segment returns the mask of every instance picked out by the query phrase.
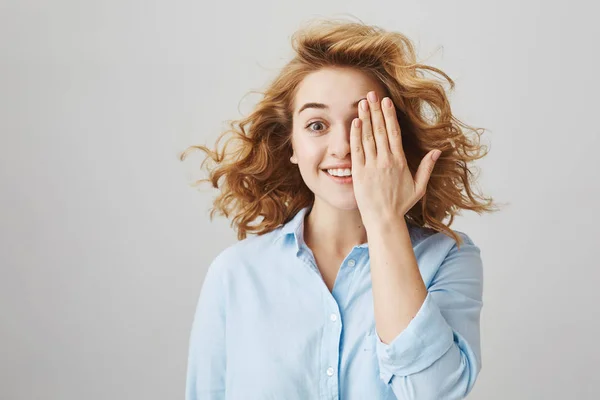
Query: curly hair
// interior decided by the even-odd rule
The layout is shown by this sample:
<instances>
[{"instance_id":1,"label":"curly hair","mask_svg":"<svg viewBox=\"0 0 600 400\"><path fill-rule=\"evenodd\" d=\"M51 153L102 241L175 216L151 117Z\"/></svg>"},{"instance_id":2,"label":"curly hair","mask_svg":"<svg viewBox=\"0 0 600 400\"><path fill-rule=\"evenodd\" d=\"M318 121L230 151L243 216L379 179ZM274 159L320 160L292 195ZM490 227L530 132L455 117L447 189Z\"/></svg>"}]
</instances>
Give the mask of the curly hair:
<instances>
[{"instance_id":1,"label":"curly hair","mask_svg":"<svg viewBox=\"0 0 600 400\"><path fill-rule=\"evenodd\" d=\"M295 55L265 90L262 98L248 117L228 122L231 129L221 133L216 142L214 151L202 145L190 146L179 156L182 162L190 151L198 149L208 154L199 168L207 168L210 178L198 180L194 183L210 182L213 188L220 188L220 194L215 198L210 214L211 221L216 211L227 218L232 217L231 226L237 230L238 241L244 239L248 232L261 235L269 232L292 219L299 210L314 203L314 195L304 182L299 171L289 160L292 153L291 140L293 109L293 100L299 85L305 76L324 67L351 67L373 76L382 83L393 102L401 129L403 146L408 166L414 177L422 158L431 150L438 149L442 151L429 180L425 194L404 217L407 223L443 232L462 244L462 239L449 228L456 214L465 209L480 213L498 211L491 199L476 194L472 188L476 175L467 164L488 154L487 147L479 144L483 129L475 129L459 121L452 113L448 98L440 81L424 77L423 71L427 70L440 74L454 87L454 81L438 68L417 63L414 45L405 35L360 22L343 21L330 19L308 24L293 34L291 40ZM233 134L220 149L218 144L227 134ZM476 133L472 139L467 136L467 132ZM210 158L212 166L205 165ZM448 217L448 224L442 222Z\"/></svg>"}]
</instances>

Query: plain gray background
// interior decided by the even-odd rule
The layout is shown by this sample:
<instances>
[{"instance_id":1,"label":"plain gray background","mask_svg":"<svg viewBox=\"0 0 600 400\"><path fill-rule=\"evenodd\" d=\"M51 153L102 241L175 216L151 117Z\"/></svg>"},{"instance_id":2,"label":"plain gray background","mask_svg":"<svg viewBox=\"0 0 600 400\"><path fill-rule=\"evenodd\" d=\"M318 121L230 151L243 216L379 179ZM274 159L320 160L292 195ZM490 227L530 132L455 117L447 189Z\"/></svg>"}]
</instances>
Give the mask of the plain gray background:
<instances>
[{"instance_id":1,"label":"plain gray background","mask_svg":"<svg viewBox=\"0 0 600 400\"><path fill-rule=\"evenodd\" d=\"M600 356L598 229L600 184L598 162L599 133L598 29L596 3L580 1L316 1L290 2L106 1L1 1L0 6L0 317L0 398L4 400L57 399L183 399L189 329L206 268L215 255L236 240L227 220L220 218L210 223L207 212L216 192L206 186L193 188L190 183L205 176L199 169L200 152L181 163L177 155L191 144L212 144L227 121L248 114L258 97L247 92L262 89L292 55L289 38L300 24L313 17L356 17L367 23L406 33L416 43L420 59L442 69L458 83L450 98L456 115L467 123L488 129L482 139L492 148L489 156L477 164L481 171L479 185L483 192L508 205L500 213L482 216L467 211L451 227L468 233L481 248L485 271L482 335L483 368L470 399L600 399L596 378Z\"/></svg>"}]
</instances>

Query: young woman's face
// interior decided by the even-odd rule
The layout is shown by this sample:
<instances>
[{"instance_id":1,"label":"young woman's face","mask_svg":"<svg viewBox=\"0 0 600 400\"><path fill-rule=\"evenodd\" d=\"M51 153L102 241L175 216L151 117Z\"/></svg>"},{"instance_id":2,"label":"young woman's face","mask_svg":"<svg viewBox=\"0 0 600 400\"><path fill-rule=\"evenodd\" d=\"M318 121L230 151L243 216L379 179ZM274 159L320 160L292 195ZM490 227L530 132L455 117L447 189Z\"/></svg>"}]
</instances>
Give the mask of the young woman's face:
<instances>
[{"instance_id":1,"label":"young woman's face","mask_svg":"<svg viewBox=\"0 0 600 400\"><path fill-rule=\"evenodd\" d=\"M385 89L379 82L363 72L349 68L325 68L306 76L298 88L294 103L292 142L293 154L290 160L297 165L305 183L315 195L315 201L323 201L338 209L351 210L357 208L352 185L351 179L335 178L328 172L329 168L351 169L350 129L352 120L358 116L358 101L365 98L369 91L374 90L380 99L386 95ZM309 105L305 108L306 103L319 103L323 106ZM330 172L339 173L344 171L338 170Z\"/></svg>"}]
</instances>

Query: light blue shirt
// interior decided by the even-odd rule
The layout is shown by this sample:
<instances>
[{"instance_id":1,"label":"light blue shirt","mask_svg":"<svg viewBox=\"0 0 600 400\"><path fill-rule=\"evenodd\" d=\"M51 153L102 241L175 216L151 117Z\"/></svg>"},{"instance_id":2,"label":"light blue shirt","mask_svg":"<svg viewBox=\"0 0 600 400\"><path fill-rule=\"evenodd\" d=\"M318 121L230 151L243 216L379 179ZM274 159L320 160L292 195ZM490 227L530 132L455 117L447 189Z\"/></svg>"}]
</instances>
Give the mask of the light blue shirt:
<instances>
[{"instance_id":1,"label":"light blue shirt","mask_svg":"<svg viewBox=\"0 0 600 400\"><path fill-rule=\"evenodd\" d=\"M186 395L187 400L216 399L252 400L409 399L430 400L463 399L471 390L482 367L480 345L480 313L482 308L483 274L480 250L465 233L454 231L464 239L459 251L454 240L442 233L409 225L412 244L428 294L418 313L404 330L388 344L382 342L376 332L375 327L368 244L355 245L341 264L331 293L327 287L303 238L304 220L309 207L299 211L291 221L264 235L249 237L222 250L210 265L201 289L190 335Z\"/></svg>"}]
</instances>

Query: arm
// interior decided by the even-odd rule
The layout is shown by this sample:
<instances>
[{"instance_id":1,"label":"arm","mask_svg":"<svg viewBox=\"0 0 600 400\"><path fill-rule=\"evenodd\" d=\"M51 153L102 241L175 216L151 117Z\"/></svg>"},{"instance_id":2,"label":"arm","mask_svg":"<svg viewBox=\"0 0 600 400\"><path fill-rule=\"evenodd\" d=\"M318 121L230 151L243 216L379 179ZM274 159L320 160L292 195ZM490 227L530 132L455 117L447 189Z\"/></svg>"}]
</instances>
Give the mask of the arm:
<instances>
[{"instance_id":1,"label":"arm","mask_svg":"<svg viewBox=\"0 0 600 400\"><path fill-rule=\"evenodd\" d=\"M225 351L225 303L224 288L222 276L223 269L222 256L218 255L208 269L201 290L194 317L190 336L185 399L190 400L212 400L225 398L225 370L226 366Z\"/></svg>"},{"instance_id":2,"label":"arm","mask_svg":"<svg viewBox=\"0 0 600 400\"><path fill-rule=\"evenodd\" d=\"M459 250L455 243L442 261L429 287L423 296L421 291L424 284L420 275L406 226L401 224L394 224L395 228L387 228L385 233L376 230L369 239L370 248L373 241L372 271L373 293L378 336L377 351L381 379L391 385L397 399L433 399L464 399L473 387L481 367L480 342L480 312L482 307L483 271L480 250L466 235L462 234L464 241ZM422 295L423 301L418 303Z\"/></svg>"}]
</instances>

